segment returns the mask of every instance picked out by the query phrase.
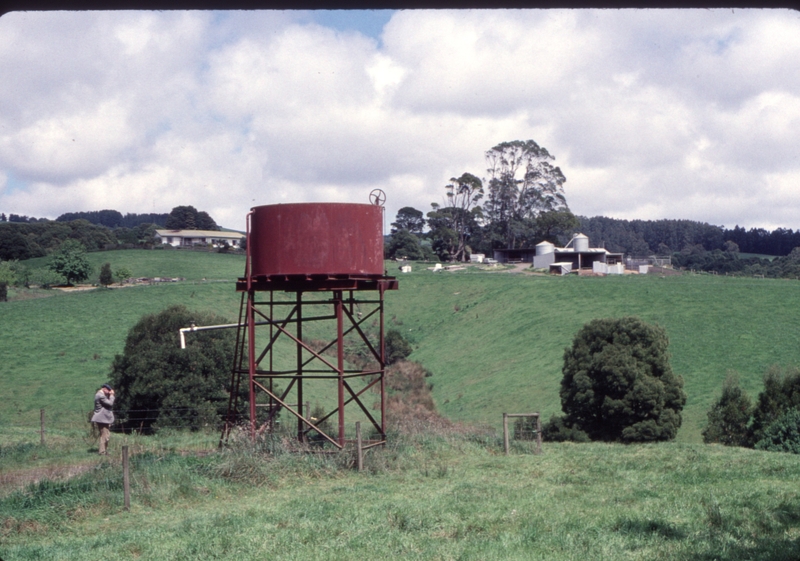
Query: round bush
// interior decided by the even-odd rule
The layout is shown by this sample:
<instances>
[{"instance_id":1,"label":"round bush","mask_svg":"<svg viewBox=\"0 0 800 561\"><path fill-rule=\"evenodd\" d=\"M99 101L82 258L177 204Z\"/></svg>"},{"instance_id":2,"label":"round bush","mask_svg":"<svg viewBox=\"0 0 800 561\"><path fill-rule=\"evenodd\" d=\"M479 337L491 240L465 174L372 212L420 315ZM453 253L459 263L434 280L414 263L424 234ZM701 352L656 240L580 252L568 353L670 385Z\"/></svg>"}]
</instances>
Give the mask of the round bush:
<instances>
[{"instance_id":1,"label":"round bush","mask_svg":"<svg viewBox=\"0 0 800 561\"><path fill-rule=\"evenodd\" d=\"M563 375L560 393L565 427L574 428L586 433L590 439L604 441L639 442L672 440L681 424L681 411L686 401L682 378L674 374L669 363L668 338L662 327L649 324L635 317L592 320L575 335L572 347L565 349Z\"/></svg>"}]
</instances>

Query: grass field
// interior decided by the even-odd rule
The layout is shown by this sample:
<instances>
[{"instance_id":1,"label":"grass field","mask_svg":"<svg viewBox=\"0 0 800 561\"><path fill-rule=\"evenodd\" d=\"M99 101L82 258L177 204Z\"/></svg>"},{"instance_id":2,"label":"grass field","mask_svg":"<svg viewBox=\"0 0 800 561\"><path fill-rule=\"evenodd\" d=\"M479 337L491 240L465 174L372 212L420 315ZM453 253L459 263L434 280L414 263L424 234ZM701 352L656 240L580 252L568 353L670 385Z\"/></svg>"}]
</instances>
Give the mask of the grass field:
<instances>
[{"instance_id":1,"label":"grass field","mask_svg":"<svg viewBox=\"0 0 800 561\"><path fill-rule=\"evenodd\" d=\"M800 365L800 333L796 311L800 305L800 282L783 280L731 278L710 275L595 277L558 277L490 272L474 268L459 272L434 274L416 264L412 273L399 276L400 290L386 293L387 327L400 330L415 345L412 357L433 372L434 396L441 412L453 419L499 426L503 412L541 411L545 418L561 409L558 395L563 353L580 327L593 318L636 315L665 327L670 340L673 370L684 377L688 400L678 441L698 443L708 407L717 396L728 370L739 371L744 387L754 398L760 390L762 373L771 365ZM192 309L211 311L235 321L240 301L232 282L244 272L242 256L174 251L116 251L90 254L93 260L128 267L137 276L174 276L188 279L182 282L65 294L48 290L52 297L14 300L0 305L0 393L7 404L0 412L0 423L37 423L39 409L45 408L57 424L60 412L84 410L94 389L105 380L112 357L121 352L128 329L145 313L157 312L171 304L183 304Z\"/></svg>"},{"instance_id":2,"label":"grass field","mask_svg":"<svg viewBox=\"0 0 800 561\"><path fill-rule=\"evenodd\" d=\"M800 469L796 456L714 446L672 443L655 445L549 444L540 457L516 448L509 457L503 456L498 438L425 434L414 437L392 435L389 447L372 451L366 458L367 472L357 473L348 467L350 457L280 454L265 457L243 449L200 455L175 451L175 441L132 440L131 511L124 512L118 438L112 442L114 457L84 466L83 473L67 481L48 480L0 496L0 556L6 561L41 559L77 560L100 559L194 560L209 559L340 560L358 559L473 560L735 560L790 561L800 557L800 498L796 484ZM0 447L0 464L5 474L35 461L35 454L48 454L36 445ZM57 451L68 457L74 454L64 445Z\"/></svg>"},{"instance_id":3,"label":"grass field","mask_svg":"<svg viewBox=\"0 0 800 561\"><path fill-rule=\"evenodd\" d=\"M177 303L236 319L240 301L232 283L244 269L241 256L186 252L129 251L91 254L93 261L128 267L135 276L185 277L183 282L83 292L36 291L12 294L12 301L0 305L0 546L0 559L288 559L593 560L794 560L800 558L800 466L797 456L699 444L705 414L728 370L737 370L753 398L761 389L761 375L768 366L800 364L797 317L800 282L701 276L556 277L490 272L474 268L454 273L431 273L422 266L400 277L400 290L386 294L387 327L398 329L414 343L413 358L429 368L439 410L452 419L498 427L503 412L542 411L545 417L559 410L558 392L563 351L579 328L592 318L635 315L664 326L670 338L673 369L684 377L689 398L677 442L656 445L546 444L542 456L531 455L526 445L515 443L512 455L505 458L497 432L390 434L388 447L367 454L367 473L354 473L351 455L308 455L280 452L265 456L243 446L216 453L217 433L163 432L154 437L114 434L109 458L99 460L84 417L95 388L106 379L113 354L121 352L128 329L143 315ZM124 443L132 452L132 509L123 512L119 452ZM46 446L39 446L38 421L40 408L47 410Z\"/></svg>"},{"instance_id":4,"label":"grass field","mask_svg":"<svg viewBox=\"0 0 800 561\"><path fill-rule=\"evenodd\" d=\"M399 293L389 295L389 326L401 329L417 346L411 358L420 361L433 372L434 394L441 411L451 418L498 424L503 412L541 411L546 417L561 410L558 394L564 350L582 325L594 318L634 315L663 326L669 335L673 369L684 378L688 399L679 441L699 442L706 411L718 394L728 370L739 371L745 388L754 398L761 389L762 372L772 364L793 365L800 363L800 322L796 312L800 303L800 282L762 279L738 279L706 275L688 275L660 278L655 276L561 277L503 274L429 274L425 273L402 275Z\"/></svg>"}]
</instances>

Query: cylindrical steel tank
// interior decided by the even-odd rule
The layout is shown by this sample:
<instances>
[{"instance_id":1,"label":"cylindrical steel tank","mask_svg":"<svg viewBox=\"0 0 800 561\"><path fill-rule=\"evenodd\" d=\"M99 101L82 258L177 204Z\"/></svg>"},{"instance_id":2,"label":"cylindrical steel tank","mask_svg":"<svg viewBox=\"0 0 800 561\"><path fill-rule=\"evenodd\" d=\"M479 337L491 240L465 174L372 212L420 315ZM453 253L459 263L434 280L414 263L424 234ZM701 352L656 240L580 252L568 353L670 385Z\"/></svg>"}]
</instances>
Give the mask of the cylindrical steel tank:
<instances>
[{"instance_id":1,"label":"cylindrical steel tank","mask_svg":"<svg viewBox=\"0 0 800 561\"><path fill-rule=\"evenodd\" d=\"M341 203L297 203L259 206L252 209L248 247L251 257L251 276L270 275L330 275L379 276L384 275L382 207L374 205Z\"/></svg>"},{"instance_id":2,"label":"cylindrical steel tank","mask_svg":"<svg viewBox=\"0 0 800 561\"><path fill-rule=\"evenodd\" d=\"M588 251L589 247L589 238L582 234L576 234L573 239L573 247L576 252L584 252Z\"/></svg>"},{"instance_id":3,"label":"cylindrical steel tank","mask_svg":"<svg viewBox=\"0 0 800 561\"><path fill-rule=\"evenodd\" d=\"M555 248L554 244L544 241L536 245L536 256L546 255L554 252Z\"/></svg>"}]
</instances>

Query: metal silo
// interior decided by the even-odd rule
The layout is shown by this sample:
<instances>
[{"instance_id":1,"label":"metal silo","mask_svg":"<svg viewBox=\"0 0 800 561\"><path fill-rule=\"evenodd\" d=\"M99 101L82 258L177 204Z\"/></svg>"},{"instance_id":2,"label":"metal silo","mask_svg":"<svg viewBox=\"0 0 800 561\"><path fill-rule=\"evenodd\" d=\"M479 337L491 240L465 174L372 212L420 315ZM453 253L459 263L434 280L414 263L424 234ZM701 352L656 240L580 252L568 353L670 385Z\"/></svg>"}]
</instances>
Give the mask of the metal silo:
<instances>
[{"instance_id":1,"label":"metal silo","mask_svg":"<svg viewBox=\"0 0 800 561\"><path fill-rule=\"evenodd\" d=\"M589 249L589 238L583 234L579 233L573 237L573 249L577 252L587 252Z\"/></svg>"},{"instance_id":2,"label":"metal silo","mask_svg":"<svg viewBox=\"0 0 800 561\"><path fill-rule=\"evenodd\" d=\"M550 254L555 252L555 246L551 242L544 241L538 244L537 244L535 248L537 256L540 256Z\"/></svg>"}]
</instances>

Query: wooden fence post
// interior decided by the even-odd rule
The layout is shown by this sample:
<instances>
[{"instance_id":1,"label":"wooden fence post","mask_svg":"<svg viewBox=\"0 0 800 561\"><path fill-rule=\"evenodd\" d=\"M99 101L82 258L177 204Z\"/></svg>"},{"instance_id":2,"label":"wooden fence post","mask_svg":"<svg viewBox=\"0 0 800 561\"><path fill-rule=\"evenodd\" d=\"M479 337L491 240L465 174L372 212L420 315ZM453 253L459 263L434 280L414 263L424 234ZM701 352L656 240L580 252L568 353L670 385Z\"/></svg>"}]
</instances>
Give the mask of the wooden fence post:
<instances>
[{"instance_id":1,"label":"wooden fence post","mask_svg":"<svg viewBox=\"0 0 800 561\"><path fill-rule=\"evenodd\" d=\"M504 445L504 449L505 455L509 455L509 445L508 422L508 413L503 413L503 423Z\"/></svg>"},{"instance_id":2,"label":"wooden fence post","mask_svg":"<svg viewBox=\"0 0 800 561\"><path fill-rule=\"evenodd\" d=\"M360 472L363 470L363 449L362 440L361 425L360 421L355 423L356 429L357 451L357 471Z\"/></svg>"},{"instance_id":3,"label":"wooden fence post","mask_svg":"<svg viewBox=\"0 0 800 561\"><path fill-rule=\"evenodd\" d=\"M45 409L40 409L40 442L41 446L45 446Z\"/></svg>"},{"instance_id":4,"label":"wooden fence post","mask_svg":"<svg viewBox=\"0 0 800 561\"><path fill-rule=\"evenodd\" d=\"M124 491L124 510L129 511L130 509L130 491L129 468L128 445L123 445L122 450L123 483Z\"/></svg>"},{"instance_id":5,"label":"wooden fence post","mask_svg":"<svg viewBox=\"0 0 800 561\"><path fill-rule=\"evenodd\" d=\"M536 416L536 433L537 431L536 440L536 454L542 454L542 427L540 414L537 411Z\"/></svg>"}]
</instances>

